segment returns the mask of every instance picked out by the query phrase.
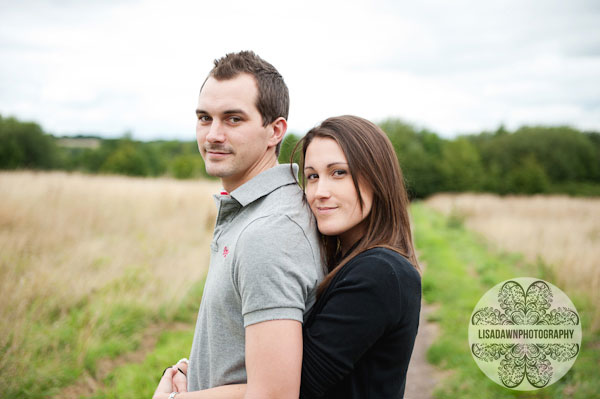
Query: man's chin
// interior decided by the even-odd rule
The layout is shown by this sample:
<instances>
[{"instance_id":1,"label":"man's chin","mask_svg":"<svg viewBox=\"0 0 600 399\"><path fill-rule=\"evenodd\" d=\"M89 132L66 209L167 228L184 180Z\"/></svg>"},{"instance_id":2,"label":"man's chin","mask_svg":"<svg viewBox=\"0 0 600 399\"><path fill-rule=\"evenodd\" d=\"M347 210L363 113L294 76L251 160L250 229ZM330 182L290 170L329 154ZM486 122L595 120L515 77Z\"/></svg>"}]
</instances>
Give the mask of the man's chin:
<instances>
[{"instance_id":1,"label":"man's chin","mask_svg":"<svg viewBox=\"0 0 600 399\"><path fill-rule=\"evenodd\" d=\"M205 169L207 174L213 177L216 177L221 178L230 176L232 174L231 171L225 168L214 166L216 165L205 165Z\"/></svg>"}]
</instances>

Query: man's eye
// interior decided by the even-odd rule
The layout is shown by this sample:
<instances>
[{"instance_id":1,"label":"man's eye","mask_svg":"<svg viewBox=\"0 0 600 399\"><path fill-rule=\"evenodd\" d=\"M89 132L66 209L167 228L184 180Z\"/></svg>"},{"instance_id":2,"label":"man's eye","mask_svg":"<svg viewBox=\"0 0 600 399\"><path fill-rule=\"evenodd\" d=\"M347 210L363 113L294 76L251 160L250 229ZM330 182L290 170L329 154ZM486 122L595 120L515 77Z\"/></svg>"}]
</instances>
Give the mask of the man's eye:
<instances>
[{"instance_id":1,"label":"man's eye","mask_svg":"<svg viewBox=\"0 0 600 399\"><path fill-rule=\"evenodd\" d=\"M210 117L206 115L201 115L197 117L200 122L206 122L210 121Z\"/></svg>"},{"instance_id":2,"label":"man's eye","mask_svg":"<svg viewBox=\"0 0 600 399\"><path fill-rule=\"evenodd\" d=\"M229 118L230 122L234 123L238 123L242 121L241 117L233 116Z\"/></svg>"}]
</instances>

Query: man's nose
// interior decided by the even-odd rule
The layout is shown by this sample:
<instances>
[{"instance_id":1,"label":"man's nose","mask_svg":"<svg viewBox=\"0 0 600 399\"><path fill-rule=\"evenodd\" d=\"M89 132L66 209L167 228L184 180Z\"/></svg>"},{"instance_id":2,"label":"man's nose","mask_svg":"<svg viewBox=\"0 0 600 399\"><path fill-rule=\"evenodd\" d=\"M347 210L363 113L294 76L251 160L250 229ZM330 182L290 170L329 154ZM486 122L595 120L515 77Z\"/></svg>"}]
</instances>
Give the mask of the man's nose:
<instances>
[{"instance_id":1,"label":"man's nose","mask_svg":"<svg viewBox=\"0 0 600 399\"><path fill-rule=\"evenodd\" d=\"M223 142L225 139L224 131L223 126L219 121L215 120L213 120L213 121L210 125L209 130L206 137L206 140L210 142Z\"/></svg>"}]
</instances>

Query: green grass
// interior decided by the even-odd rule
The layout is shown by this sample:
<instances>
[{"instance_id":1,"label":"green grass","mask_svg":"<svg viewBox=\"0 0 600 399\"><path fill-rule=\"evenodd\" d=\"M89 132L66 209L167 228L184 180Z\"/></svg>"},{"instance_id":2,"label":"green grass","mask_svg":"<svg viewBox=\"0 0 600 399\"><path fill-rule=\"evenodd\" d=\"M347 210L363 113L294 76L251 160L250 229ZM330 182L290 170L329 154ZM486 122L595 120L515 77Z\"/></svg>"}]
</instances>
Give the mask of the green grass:
<instances>
[{"instance_id":1,"label":"green grass","mask_svg":"<svg viewBox=\"0 0 600 399\"><path fill-rule=\"evenodd\" d=\"M192 332L204 281L197 282L183 298L175 310L167 308L173 304L165 304L158 312L137 304L128 303L115 299L117 287L123 284L122 280L113 287L107 287L65 311L51 312L52 304L47 302L36 304L29 309L29 314L36 315L35 320L31 320L23 341L27 345L26 349L31 355L28 364L19 364L2 372L1 396L29 399L37 399L55 397L66 386L74 383L86 373L96 377L99 360L112 359L139 348L144 331L150 324L170 322L188 323ZM181 357L189 354L190 346L184 346L175 353L181 353ZM4 355L5 348L0 348L0 356ZM38 317L42 309L45 317ZM125 397L138 397L137 393Z\"/></svg>"},{"instance_id":2,"label":"green grass","mask_svg":"<svg viewBox=\"0 0 600 399\"><path fill-rule=\"evenodd\" d=\"M160 378L160 374L167 366L171 365L180 358L189 355L193 338L193 326L189 329L184 331L171 331L163 332L160 336L156 346L146 357L143 362L136 364L130 364L118 367L112 371L105 382L106 388L95 394L90 398L97 399L146 398L151 398L158 384Z\"/></svg>"},{"instance_id":3,"label":"green grass","mask_svg":"<svg viewBox=\"0 0 600 399\"><path fill-rule=\"evenodd\" d=\"M8 397L27 398L45 398L58 394L61 388L74 382L86 371L93 375L96 371L95 367L100 358L113 358L123 353L134 350L138 347L142 331L154 318L145 308L119 303L108 306L92 305L73 308L64 316L33 322L28 330L25 341L33 353L30 363L22 366L28 369L15 374L24 376L17 384L6 387L4 392ZM93 331L88 328L94 319L98 320Z\"/></svg>"},{"instance_id":4,"label":"green grass","mask_svg":"<svg viewBox=\"0 0 600 399\"><path fill-rule=\"evenodd\" d=\"M486 377L480 370L471 356L468 341L468 327L470 315L482 295L489 289L500 282L515 277L537 277L553 282L552 276L541 261L534 265L525 263L520 255L493 252L482 238L466 230L457 218L446 218L418 202L410 208L415 227L415 239L421 261L427 266L423 278L423 294L427 303L435 303L440 306L430 318L440 324L440 335L428 351L428 360L436 366L450 372L433 394L438 398L566 398L587 399L600 397L600 381L597 376L600 363L600 336L586 329L587 319L591 306L581 294L567 292L577 308L582 320L583 340L581 351L572 369L558 382L541 390L525 392L511 390L501 387Z\"/></svg>"},{"instance_id":5,"label":"green grass","mask_svg":"<svg viewBox=\"0 0 600 399\"><path fill-rule=\"evenodd\" d=\"M194 325L204 285L204 279L193 285L178 308L171 320L176 322L189 324L189 328L181 331L165 331L160 334L156 345L147 355L141 363L128 364L115 368L104 381L105 388L90 397L94 399L131 398L152 397L164 368L172 364L182 357L188 357L191 349L194 330Z\"/></svg>"}]
</instances>

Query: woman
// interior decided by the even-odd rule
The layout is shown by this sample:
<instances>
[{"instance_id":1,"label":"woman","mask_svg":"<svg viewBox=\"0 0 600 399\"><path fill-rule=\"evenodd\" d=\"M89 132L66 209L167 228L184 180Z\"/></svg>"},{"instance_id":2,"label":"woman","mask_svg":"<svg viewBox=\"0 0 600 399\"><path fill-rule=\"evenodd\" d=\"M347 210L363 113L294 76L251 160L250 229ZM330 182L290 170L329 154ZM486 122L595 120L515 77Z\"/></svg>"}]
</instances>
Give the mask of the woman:
<instances>
[{"instance_id":1,"label":"woman","mask_svg":"<svg viewBox=\"0 0 600 399\"><path fill-rule=\"evenodd\" d=\"M401 171L393 147L384 132L371 122L355 116L341 116L328 119L308 132L297 146L294 152L301 146L302 185L321 234L321 252L329 273L319 287L317 302L303 326L303 354L300 398L399 398L403 396L407 370L418 327L421 293L420 275L413 245L407 208L408 200ZM237 392L222 397L243 397L245 385L236 385ZM177 369L169 369L169 377L177 376ZM169 378L160 381L171 389Z\"/></svg>"},{"instance_id":2,"label":"woman","mask_svg":"<svg viewBox=\"0 0 600 399\"><path fill-rule=\"evenodd\" d=\"M407 370L418 326L421 292L420 277L412 240L407 206L408 200L400 168L391 143L382 130L367 120L353 116L328 118L319 126L309 131L302 141L303 184L307 200L315 216L322 240L322 251L329 273L319 287L317 303L303 327L303 356L301 398L398 398L403 396Z\"/></svg>"}]
</instances>

